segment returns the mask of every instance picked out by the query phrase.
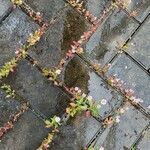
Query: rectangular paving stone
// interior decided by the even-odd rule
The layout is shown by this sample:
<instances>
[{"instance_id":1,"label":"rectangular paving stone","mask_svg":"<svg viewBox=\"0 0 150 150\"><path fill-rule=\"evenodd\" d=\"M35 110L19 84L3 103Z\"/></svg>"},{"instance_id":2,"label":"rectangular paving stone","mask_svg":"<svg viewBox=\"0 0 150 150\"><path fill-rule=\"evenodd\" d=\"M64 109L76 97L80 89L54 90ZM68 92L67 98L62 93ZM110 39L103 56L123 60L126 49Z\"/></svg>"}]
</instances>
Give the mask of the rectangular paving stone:
<instances>
[{"instance_id":1,"label":"rectangular paving stone","mask_svg":"<svg viewBox=\"0 0 150 150\"><path fill-rule=\"evenodd\" d=\"M144 66L145 66L146 69L149 69L150 67L150 41L149 43L150 39L150 16L140 29L130 42L129 42L127 46L128 48L126 49L128 53L140 63Z\"/></svg>"},{"instance_id":2,"label":"rectangular paving stone","mask_svg":"<svg viewBox=\"0 0 150 150\"><path fill-rule=\"evenodd\" d=\"M137 110L132 106L129 106L127 111L125 111L125 113L120 116L120 122L113 125L113 126L106 128L106 129L96 140L95 148L99 149L101 146L105 148L103 149L110 150L121 150L130 149L130 148L144 128L148 123L149 121L142 113Z\"/></svg>"},{"instance_id":3,"label":"rectangular paving stone","mask_svg":"<svg viewBox=\"0 0 150 150\"><path fill-rule=\"evenodd\" d=\"M38 119L30 110L26 112L21 117L14 125L13 129L8 132L2 139L0 145L0 149L3 150L34 150L38 148L41 143L48 133L48 131L45 127L45 125L43 121Z\"/></svg>"},{"instance_id":4,"label":"rectangular paving stone","mask_svg":"<svg viewBox=\"0 0 150 150\"><path fill-rule=\"evenodd\" d=\"M64 0L37 0L39 1L35 0L25 0L25 1L34 11L39 12L40 12L43 17L49 21L54 17L56 16L57 12L58 12L64 8L66 3L65 4Z\"/></svg>"},{"instance_id":5,"label":"rectangular paving stone","mask_svg":"<svg viewBox=\"0 0 150 150\"><path fill-rule=\"evenodd\" d=\"M95 61L101 63L102 65L108 62L117 52L117 48L123 45L135 30L138 26L139 25L130 18L121 10L116 9L102 24L101 24L97 30L89 40L84 46L84 52L86 53L82 54L90 61Z\"/></svg>"},{"instance_id":6,"label":"rectangular paving stone","mask_svg":"<svg viewBox=\"0 0 150 150\"><path fill-rule=\"evenodd\" d=\"M88 11L93 15L96 17L100 18L101 17L103 13L106 8L110 8L108 7L111 5L111 1L109 0L91 0L93 1L89 0L83 0L85 1L80 0L81 3L82 1L83 8L84 8Z\"/></svg>"},{"instance_id":7,"label":"rectangular paving stone","mask_svg":"<svg viewBox=\"0 0 150 150\"><path fill-rule=\"evenodd\" d=\"M89 69L87 65L78 57L76 56L75 58L70 61L66 67L64 72L62 76L61 77L63 82L69 87L79 87L82 91L83 92L93 97L93 98L96 102L101 104L101 100L104 99L108 100L107 101L106 105L101 105L103 106L99 109L99 113L101 117L105 117L118 107L119 107L121 103L123 100L122 96L118 94L119 93L115 91L108 87L106 83L104 83L102 79L93 71Z\"/></svg>"},{"instance_id":8,"label":"rectangular paving stone","mask_svg":"<svg viewBox=\"0 0 150 150\"><path fill-rule=\"evenodd\" d=\"M20 95L30 102L31 105L35 111L41 112L42 116L43 114L47 117L51 117L54 115L61 115L64 113L65 109L67 106L70 99L61 89L56 86L54 86L52 82L50 82L34 67L28 62L24 60L25 61L21 61L18 66L14 73L9 76L6 80L6 84L7 83L12 86L15 91Z\"/></svg>"},{"instance_id":9,"label":"rectangular paving stone","mask_svg":"<svg viewBox=\"0 0 150 150\"><path fill-rule=\"evenodd\" d=\"M10 10L11 10L12 4L10 0L0 0L0 22L1 22L4 16L7 15Z\"/></svg>"},{"instance_id":10,"label":"rectangular paving stone","mask_svg":"<svg viewBox=\"0 0 150 150\"><path fill-rule=\"evenodd\" d=\"M145 132L143 137L140 141L137 146L137 150L148 150L150 146L150 126Z\"/></svg>"},{"instance_id":11,"label":"rectangular paving stone","mask_svg":"<svg viewBox=\"0 0 150 150\"><path fill-rule=\"evenodd\" d=\"M145 72L131 60L124 54L120 54L112 63L112 65L108 72L108 76L114 75L116 74L118 78L122 80L126 83L125 87L130 89L130 88L134 90L135 92L136 97L142 99L144 102L140 105L143 105L146 110L149 105L150 105L150 76Z\"/></svg>"},{"instance_id":12,"label":"rectangular paving stone","mask_svg":"<svg viewBox=\"0 0 150 150\"><path fill-rule=\"evenodd\" d=\"M4 91L0 90L0 126L9 121L13 116L13 115L19 111L21 105L20 104L16 99L10 98L6 98L6 93Z\"/></svg>"},{"instance_id":13,"label":"rectangular paving stone","mask_svg":"<svg viewBox=\"0 0 150 150\"><path fill-rule=\"evenodd\" d=\"M128 12L132 14L132 13L135 14L135 18L139 21L142 22L150 12L150 1L148 0L128 0L130 1L122 0L125 1Z\"/></svg>"},{"instance_id":14,"label":"rectangular paving stone","mask_svg":"<svg viewBox=\"0 0 150 150\"><path fill-rule=\"evenodd\" d=\"M99 129L100 127L100 123L92 117L86 118L84 113L82 114L80 114L74 118L68 121L67 124L61 127L60 130L56 136L55 136L53 141L49 148L49 150L80 150L85 148L85 147L90 141Z\"/></svg>"},{"instance_id":15,"label":"rectangular paving stone","mask_svg":"<svg viewBox=\"0 0 150 150\"><path fill-rule=\"evenodd\" d=\"M21 47L21 45L23 45L31 33L36 30L38 26L32 21L31 20L28 16L19 9L17 8L9 15L1 25L0 28L0 67L3 67L1 66L5 64L3 63L10 61L11 58L15 55L15 51Z\"/></svg>"},{"instance_id":16,"label":"rectangular paving stone","mask_svg":"<svg viewBox=\"0 0 150 150\"><path fill-rule=\"evenodd\" d=\"M58 22L56 23L51 27L50 27L38 43L38 44L29 51L30 56L32 57L39 62L44 67L50 68L58 66L58 65L62 58L64 58L65 55L67 51L71 48L71 43L72 45L73 41L79 40L81 35L89 28L89 24L81 17L80 16L73 8L69 7L68 7L61 16Z\"/></svg>"}]
</instances>

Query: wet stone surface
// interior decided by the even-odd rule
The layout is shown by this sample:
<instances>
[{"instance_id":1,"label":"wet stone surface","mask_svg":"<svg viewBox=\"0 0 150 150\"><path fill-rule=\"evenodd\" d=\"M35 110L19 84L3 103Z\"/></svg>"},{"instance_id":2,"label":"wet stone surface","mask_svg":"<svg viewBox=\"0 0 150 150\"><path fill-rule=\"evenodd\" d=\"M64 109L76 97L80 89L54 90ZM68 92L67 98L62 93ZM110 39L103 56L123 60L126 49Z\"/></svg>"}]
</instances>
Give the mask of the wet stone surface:
<instances>
[{"instance_id":1,"label":"wet stone surface","mask_svg":"<svg viewBox=\"0 0 150 150\"><path fill-rule=\"evenodd\" d=\"M150 85L150 76L146 73L138 66L124 54L121 54L116 58L112 64L112 65L109 71L108 72L108 76L114 75L116 74L118 78L122 80L126 83L125 87L133 89L135 92L135 94L136 96L144 101L142 104L146 109L150 104Z\"/></svg>"},{"instance_id":2,"label":"wet stone surface","mask_svg":"<svg viewBox=\"0 0 150 150\"><path fill-rule=\"evenodd\" d=\"M39 1L35 0L25 0L25 1L34 11L39 12L40 12L45 19L49 21L54 17L56 16L57 12L58 12L65 7L65 2L62 0L37 0Z\"/></svg>"},{"instance_id":3,"label":"wet stone surface","mask_svg":"<svg viewBox=\"0 0 150 150\"><path fill-rule=\"evenodd\" d=\"M49 150L77 150L84 149L86 146L97 132L100 128L100 123L97 121L92 117L90 117L86 118L84 113L82 114L80 114L74 118L69 121L66 125L61 127L59 133L58 132L54 138L53 142L50 146Z\"/></svg>"},{"instance_id":4,"label":"wet stone surface","mask_svg":"<svg viewBox=\"0 0 150 150\"><path fill-rule=\"evenodd\" d=\"M7 15L10 10L11 10L12 4L10 1L11 0L0 0L0 22L1 22L4 16Z\"/></svg>"},{"instance_id":5,"label":"wet stone surface","mask_svg":"<svg viewBox=\"0 0 150 150\"><path fill-rule=\"evenodd\" d=\"M42 140L47 136L48 132L48 131L45 127L45 126L44 122L35 116L31 111L26 111L28 112L25 112L14 126L13 130L11 130L5 135L0 144L0 149L3 150L32 150L37 149L39 145L40 145Z\"/></svg>"},{"instance_id":6,"label":"wet stone surface","mask_svg":"<svg viewBox=\"0 0 150 150\"><path fill-rule=\"evenodd\" d=\"M126 5L128 12L132 14L132 13L135 14L135 18L139 21L142 22L150 12L150 1L148 0L130 0L128 1L124 0L122 1L126 1Z\"/></svg>"},{"instance_id":7,"label":"wet stone surface","mask_svg":"<svg viewBox=\"0 0 150 150\"><path fill-rule=\"evenodd\" d=\"M52 68L58 66L58 65L63 57L64 58L65 55L67 51L71 48L71 44L75 41L80 39L80 37L83 33L84 32L88 30L89 26L85 20L74 10L70 7L68 7L63 13L61 16L60 20L51 27L49 28L45 34L41 39L36 46L29 51L30 56L34 58L36 60L43 66L48 68Z\"/></svg>"},{"instance_id":8,"label":"wet stone surface","mask_svg":"<svg viewBox=\"0 0 150 150\"><path fill-rule=\"evenodd\" d=\"M113 90L106 84L102 81L102 80L94 71L90 70L80 58L76 56L76 57L69 62L65 69L64 73L62 77L63 82L69 87L78 87L85 93L93 97L93 98L97 103L101 103L102 98L103 99L106 99L107 101L106 105L102 105L102 106L99 111L99 113L101 117L105 117L118 107L119 107L123 99L119 94L119 93Z\"/></svg>"},{"instance_id":9,"label":"wet stone surface","mask_svg":"<svg viewBox=\"0 0 150 150\"><path fill-rule=\"evenodd\" d=\"M43 114L47 117L51 117L54 115L61 115L64 113L65 109L67 106L70 99L65 93L56 86L53 85L53 83L49 82L38 70L26 61L21 61L18 66L15 72L16 73L11 74L5 81L7 84L11 85L16 92L30 102L30 103L34 110L41 112L42 116Z\"/></svg>"},{"instance_id":10,"label":"wet stone surface","mask_svg":"<svg viewBox=\"0 0 150 150\"><path fill-rule=\"evenodd\" d=\"M12 118L14 114L18 112L20 108L20 104L17 100L16 102L16 99L10 98L6 98L7 95L6 95L4 91L0 90L0 126L7 122Z\"/></svg>"},{"instance_id":11,"label":"wet stone surface","mask_svg":"<svg viewBox=\"0 0 150 150\"><path fill-rule=\"evenodd\" d=\"M150 121L131 105L130 105L129 104L128 109L124 114L120 116L120 122L115 124L112 126L107 128L97 140L96 144L95 145L95 149L97 148L98 150L101 146L105 148L103 149L110 150L121 150L130 149L130 148L134 142L138 137L138 136L146 126L148 123Z\"/></svg>"},{"instance_id":12,"label":"wet stone surface","mask_svg":"<svg viewBox=\"0 0 150 150\"><path fill-rule=\"evenodd\" d=\"M22 44L24 44L30 34L31 33L36 30L38 26L33 22L32 22L30 18L19 9L18 8L14 10L4 22L0 25L0 67L3 67L1 66L5 64L3 63L10 61L11 57L12 59L14 55L15 57L15 51L20 48Z\"/></svg>"},{"instance_id":13,"label":"wet stone surface","mask_svg":"<svg viewBox=\"0 0 150 150\"><path fill-rule=\"evenodd\" d=\"M85 52L84 57L91 61L95 61L101 63L102 65L109 61L117 52L117 48L123 45L135 30L138 26L138 24L136 23L130 18L122 11L117 9L109 16L97 30L89 40L84 46L84 50Z\"/></svg>"},{"instance_id":14,"label":"wet stone surface","mask_svg":"<svg viewBox=\"0 0 150 150\"><path fill-rule=\"evenodd\" d=\"M85 0L83 4L84 8L89 11L96 17L100 18L101 17L103 13L106 8L109 8L110 4L111 6L111 1L109 0L91 0L93 1L89 0Z\"/></svg>"},{"instance_id":15,"label":"wet stone surface","mask_svg":"<svg viewBox=\"0 0 150 150\"><path fill-rule=\"evenodd\" d=\"M133 57L140 63L145 66L146 69L149 69L150 67L150 41L149 43L150 39L150 16L147 20L137 33L133 39L129 42L127 46L128 48L127 47L127 52Z\"/></svg>"},{"instance_id":16,"label":"wet stone surface","mask_svg":"<svg viewBox=\"0 0 150 150\"><path fill-rule=\"evenodd\" d=\"M150 145L150 126L149 129L146 130L144 135L140 142L138 143L137 148L139 150L148 150Z\"/></svg>"}]
</instances>

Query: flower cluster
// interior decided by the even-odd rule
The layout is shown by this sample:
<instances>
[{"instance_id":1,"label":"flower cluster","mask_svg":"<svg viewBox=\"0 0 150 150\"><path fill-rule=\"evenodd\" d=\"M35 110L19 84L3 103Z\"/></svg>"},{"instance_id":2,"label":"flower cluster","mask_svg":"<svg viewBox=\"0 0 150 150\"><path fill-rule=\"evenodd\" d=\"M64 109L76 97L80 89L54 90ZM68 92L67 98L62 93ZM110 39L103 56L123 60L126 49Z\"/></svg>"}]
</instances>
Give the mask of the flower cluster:
<instances>
[{"instance_id":1,"label":"flower cluster","mask_svg":"<svg viewBox=\"0 0 150 150\"><path fill-rule=\"evenodd\" d=\"M100 105L96 104L91 96L87 96L86 94L81 92L81 90L77 87L73 88L71 88L70 91L73 94L74 98L70 104L70 105L67 109L66 107L66 112L69 116L73 117L78 113L83 112L81 111L86 111L94 116L98 117L99 113L98 113L99 111L98 110L100 107Z\"/></svg>"}]
</instances>

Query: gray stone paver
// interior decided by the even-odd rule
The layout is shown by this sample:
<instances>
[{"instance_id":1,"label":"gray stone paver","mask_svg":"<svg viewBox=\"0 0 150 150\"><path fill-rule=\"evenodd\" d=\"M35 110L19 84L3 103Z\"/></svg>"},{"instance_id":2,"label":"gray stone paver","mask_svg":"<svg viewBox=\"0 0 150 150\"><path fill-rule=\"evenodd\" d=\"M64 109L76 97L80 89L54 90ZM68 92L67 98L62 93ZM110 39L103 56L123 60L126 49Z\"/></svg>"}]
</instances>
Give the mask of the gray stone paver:
<instances>
[{"instance_id":1,"label":"gray stone paver","mask_svg":"<svg viewBox=\"0 0 150 150\"><path fill-rule=\"evenodd\" d=\"M91 61L95 61L103 65L107 63L117 52L117 48L118 48L123 45L135 30L138 26L139 25L126 15L122 10L118 10L118 9L111 14L109 16L102 24L93 35L89 40L84 46L84 50L85 54L83 54L85 57Z\"/></svg>"},{"instance_id":2,"label":"gray stone paver","mask_svg":"<svg viewBox=\"0 0 150 150\"><path fill-rule=\"evenodd\" d=\"M48 131L42 119L36 116L48 117L49 118L55 115L63 116L66 108L70 102L70 96L45 78L37 68L33 66L26 60L21 60L14 72L1 82L9 84L24 100L29 102L32 109L35 109L34 114L30 109L22 115L14 125L13 129L6 133L0 142L0 150L33 150L39 147L44 138L47 137ZM34 47L29 50L29 55L43 67L52 68L57 66L60 61L65 55L73 41L79 40L80 36L89 29L91 24L88 23L85 18L72 7L70 5L66 6L66 1L61 0L57 1L53 0L25 0L26 3L37 12L40 12L46 20L50 21L55 17L59 18L53 25L48 28L38 43ZM140 25L131 17L130 17L121 9L116 9L111 12L87 42L83 46L85 53L82 55L86 61L101 63L103 65L109 61L117 52L117 49L125 43L135 31L137 32L128 43L127 52L147 69L149 68L149 52L148 47L149 33L149 19L140 27L138 33L136 30ZM98 102L103 99L107 99L107 104L101 107L99 111L100 116L103 118L112 113L118 115L117 111L123 101L123 97L114 89L105 83L103 79L99 76L79 57L75 56L65 67L59 79L69 87L79 87L82 91L91 96ZM105 129L105 131L96 138L95 150L99 149L102 145L107 150L121 150L130 149L134 143L138 149L144 150L148 150L149 138L145 136L135 144L138 139L149 122L149 118L147 117L136 108L126 102L127 106L124 113L120 117L120 122L112 126ZM18 7L9 14L12 2L0 0L0 15L0 67L14 56L14 52L24 44L29 34L36 30L38 26L31 17L27 16L25 12ZM85 112L69 120L63 125L55 136L53 141L49 148L52 150L79 150L84 149L95 136L98 131L102 130L102 122L97 120L91 116L89 118ZM149 74L145 72L139 65L123 53L114 59L107 75L112 75L117 74L118 77L126 82L125 87L132 88L135 92L136 96L144 100L141 104L148 111L150 95L150 79ZM9 120L19 109L21 103L14 99L6 99L4 91L0 90L0 126ZM148 0L132 0L126 8L129 13L135 11L137 12L136 19L141 22L145 19L149 12L150 5ZM85 8L98 18L102 16L102 12L110 5L111 1L107 0L92 0L94 1L86 0L83 4ZM149 131L144 135L149 135Z\"/></svg>"},{"instance_id":3,"label":"gray stone paver","mask_svg":"<svg viewBox=\"0 0 150 150\"><path fill-rule=\"evenodd\" d=\"M43 121L38 118L30 111L30 110L24 113L24 114L18 121L14 126L13 130L12 130L7 134L5 136L2 140L0 144L0 149L3 150L35 150L40 145L43 138L47 136L48 132L48 129L45 128L45 123L44 125Z\"/></svg>"},{"instance_id":4,"label":"gray stone paver","mask_svg":"<svg viewBox=\"0 0 150 150\"><path fill-rule=\"evenodd\" d=\"M92 117L85 117L85 116L84 112L83 114L80 114L73 119L70 120L66 125L61 127L60 132L57 134L56 135L53 142L50 146L49 150L58 150L62 149L67 150L77 150L84 149L88 143L89 143L92 138L100 128L100 123L97 121Z\"/></svg>"},{"instance_id":5,"label":"gray stone paver","mask_svg":"<svg viewBox=\"0 0 150 150\"><path fill-rule=\"evenodd\" d=\"M85 0L84 2L83 0L83 4L84 8L85 8L96 17L100 18L102 15L104 11L105 9L106 11L106 7L107 8L111 5L111 1L105 0L99 0L101 1L97 0L91 0L93 1L89 0Z\"/></svg>"},{"instance_id":6,"label":"gray stone paver","mask_svg":"<svg viewBox=\"0 0 150 150\"><path fill-rule=\"evenodd\" d=\"M108 72L108 76L114 75L116 74L118 78L122 80L126 83L125 87L130 89L130 88L134 90L135 92L136 97L142 99L143 101L144 102L140 104L143 105L146 110L149 105L150 105L150 79L149 75L145 72L130 59L124 54L120 54L112 63L112 65L109 71Z\"/></svg>"},{"instance_id":7,"label":"gray stone paver","mask_svg":"<svg viewBox=\"0 0 150 150\"><path fill-rule=\"evenodd\" d=\"M138 143L136 147L137 147L138 150L148 150L150 145L150 126L145 132L143 137L139 143Z\"/></svg>"},{"instance_id":8,"label":"gray stone paver","mask_svg":"<svg viewBox=\"0 0 150 150\"><path fill-rule=\"evenodd\" d=\"M38 26L24 13L19 9L17 8L9 15L1 25L0 28L0 66L1 68L4 64L6 62L10 61L11 57L12 59L14 55L15 57L15 51L19 49L25 42L31 33L36 30Z\"/></svg>"},{"instance_id":9,"label":"gray stone paver","mask_svg":"<svg viewBox=\"0 0 150 150\"><path fill-rule=\"evenodd\" d=\"M122 0L125 1L128 12L132 14L132 13L135 14L135 18L139 21L142 22L150 12L150 1L148 0L130 0L126 1L128 0Z\"/></svg>"},{"instance_id":10,"label":"gray stone paver","mask_svg":"<svg viewBox=\"0 0 150 150\"><path fill-rule=\"evenodd\" d=\"M18 66L15 72L16 73L11 74L6 80L6 83L12 86L16 92L26 99L28 102L28 99L30 103L34 110L40 111L41 113L48 117L51 117L55 115L61 115L64 113L65 109L68 105L68 103L70 100L70 98L61 90L57 87L53 85L53 83L48 82L48 80L42 76L42 74L34 67L29 63L26 61L21 61Z\"/></svg>"},{"instance_id":11,"label":"gray stone paver","mask_svg":"<svg viewBox=\"0 0 150 150\"><path fill-rule=\"evenodd\" d=\"M6 95L4 91L0 90L0 126L2 125L11 119L12 116L13 118L13 115L19 111L20 107L20 103L14 99L12 98L6 98Z\"/></svg>"},{"instance_id":12,"label":"gray stone paver","mask_svg":"<svg viewBox=\"0 0 150 150\"><path fill-rule=\"evenodd\" d=\"M62 9L64 8L66 3L62 0L38 0L39 1L35 0L25 0L25 1L34 11L39 12L40 12L43 17L47 20L49 21L54 17L56 16L57 12L58 12Z\"/></svg>"},{"instance_id":13,"label":"gray stone paver","mask_svg":"<svg viewBox=\"0 0 150 150\"><path fill-rule=\"evenodd\" d=\"M71 43L72 45L73 41L78 41L83 33L84 32L88 30L89 26L89 25L85 20L85 19L80 16L72 7L68 6L66 10L61 14L60 18L57 23L56 23L51 27L47 30L45 34L37 45L32 48L29 52L30 56L32 57L40 63L43 67L52 68L58 66L58 65L62 58L64 58L65 55L67 51L71 48Z\"/></svg>"},{"instance_id":14,"label":"gray stone paver","mask_svg":"<svg viewBox=\"0 0 150 150\"><path fill-rule=\"evenodd\" d=\"M11 4L10 0L0 0L0 22L1 22L4 16L8 14L12 6L12 2Z\"/></svg>"},{"instance_id":15,"label":"gray stone paver","mask_svg":"<svg viewBox=\"0 0 150 150\"><path fill-rule=\"evenodd\" d=\"M129 105L128 108L129 109L125 111L125 113L120 116L120 122L115 125L112 126L107 128L98 139L95 145L95 148L99 149L101 146L105 148L103 149L110 150L120 150L129 149L132 145L138 136L146 126L147 125L148 125L149 120L138 111L133 106Z\"/></svg>"},{"instance_id":16,"label":"gray stone paver","mask_svg":"<svg viewBox=\"0 0 150 150\"><path fill-rule=\"evenodd\" d=\"M69 62L65 69L64 73L62 77L63 82L69 87L79 87L85 93L93 97L93 98L97 103L101 104L101 100L105 99L107 100L107 104L103 106L99 109L99 113L102 118L106 117L109 114L113 112L113 110L114 110L119 107L123 100L123 97L117 92L113 90L105 83L103 81L94 71L90 70L88 66L78 57L75 57Z\"/></svg>"},{"instance_id":17,"label":"gray stone paver","mask_svg":"<svg viewBox=\"0 0 150 150\"><path fill-rule=\"evenodd\" d=\"M146 69L149 69L150 67L150 39L149 32L150 34L150 16L139 30L133 39L128 43L126 51L134 58L140 63L145 66Z\"/></svg>"}]
</instances>

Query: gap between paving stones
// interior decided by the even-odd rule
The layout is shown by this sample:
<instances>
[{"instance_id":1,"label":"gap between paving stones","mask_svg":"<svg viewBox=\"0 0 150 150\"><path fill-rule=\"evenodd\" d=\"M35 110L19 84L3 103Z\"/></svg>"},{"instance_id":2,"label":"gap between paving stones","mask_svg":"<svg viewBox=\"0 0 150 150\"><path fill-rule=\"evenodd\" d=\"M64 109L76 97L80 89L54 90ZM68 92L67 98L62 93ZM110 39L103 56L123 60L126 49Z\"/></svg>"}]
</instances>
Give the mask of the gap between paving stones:
<instances>
[{"instance_id":1,"label":"gap between paving stones","mask_svg":"<svg viewBox=\"0 0 150 150\"><path fill-rule=\"evenodd\" d=\"M143 130L140 134L138 138L136 140L132 145L131 148L134 147L136 147L140 141L143 137L143 135L148 128L149 130L150 124L150 122Z\"/></svg>"},{"instance_id":2,"label":"gap between paving stones","mask_svg":"<svg viewBox=\"0 0 150 150\"><path fill-rule=\"evenodd\" d=\"M131 57L133 61L141 68L147 73L150 75L150 72L146 69L144 65L139 62L128 53L124 48L124 47L128 46L128 43L133 39L143 26L147 20L150 15L149 13L146 17L140 24L137 28L128 39L121 48L118 49L119 52L117 53L123 52L129 56L130 56L130 59ZM119 54L115 54L117 55L113 57L112 60L111 59L108 63L112 62L117 56Z\"/></svg>"}]
</instances>

